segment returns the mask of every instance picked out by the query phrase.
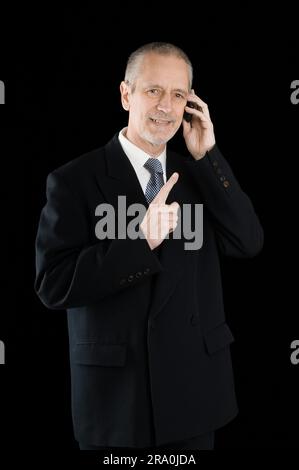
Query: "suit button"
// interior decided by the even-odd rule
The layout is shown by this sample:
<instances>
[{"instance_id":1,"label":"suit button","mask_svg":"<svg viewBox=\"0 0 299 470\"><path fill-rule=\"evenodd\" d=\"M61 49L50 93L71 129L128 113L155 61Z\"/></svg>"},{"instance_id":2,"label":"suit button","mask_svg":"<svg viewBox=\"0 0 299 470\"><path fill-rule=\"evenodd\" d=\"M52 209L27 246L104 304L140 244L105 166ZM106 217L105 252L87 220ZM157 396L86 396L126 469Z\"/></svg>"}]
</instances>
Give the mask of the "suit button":
<instances>
[{"instance_id":1,"label":"suit button","mask_svg":"<svg viewBox=\"0 0 299 470\"><path fill-rule=\"evenodd\" d=\"M218 162L217 161L213 161L213 163L212 164L214 168L218 167Z\"/></svg>"},{"instance_id":2,"label":"suit button","mask_svg":"<svg viewBox=\"0 0 299 470\"><path fill-rule=\"evenodd\" d=\"M225 180L223 183L223 186L226 188L228 188L230 185L229 181Z\"/></svg>"},{"instance_id":3,"label":"suit button","mask_svg":"<svg viewBox=\"0 0 299 470\"><path fill-rule=\"evenodd\" d=\"M223 171L219 168L217 168L216 172L217 174L221 174L222 172Z\"/></svg>"},{"instance_id":4,"label":"suit button","mask_svg":"<svg viewBox=\"0 0 299 470\"><path fill-rule=\"evenodd\" d=\"M148 274L150 272L150 268L146 268L143 273L146 274Z\"/></svg>"},{"instance_id":5,"label":"suit button","mask_svg":"<svg viewBox=\"0 0 299 470\"><path fill-rule=\"evenodd\" d=\"M133 275L129 275L127 279L129 283L130 282L134 279L134 276Z\"/></svg>"},{"instance_id":6,"label":"suit button","mask_svg":"<svg viewBox=\"0 0 299 470\"><path fill-rule=\"evenodd\" d=\"M137 272L135 275L136 278L140 278L142 275L142 273L141 272Z\"/></svg>"},{"instance_id":7,"label":"suit button","mask_svg":"<svg viewBox=\"0 0 299 470\"><path fill-rule=\"evenodd\" d=\"M222 182L226 180L226 177L222 175L221 177L220 175L220 181Z\"/></svg>"},{"instance_id":8,"label":"suit button","mask_svg":"<svg viewBox=\"0 0 299 470\"><path fill-rule=\"evenodd\" d=\"M126 282L126 278L125 280L124 278L120 280L120 285L124 285Z\"/></svg>"}]
</instances>

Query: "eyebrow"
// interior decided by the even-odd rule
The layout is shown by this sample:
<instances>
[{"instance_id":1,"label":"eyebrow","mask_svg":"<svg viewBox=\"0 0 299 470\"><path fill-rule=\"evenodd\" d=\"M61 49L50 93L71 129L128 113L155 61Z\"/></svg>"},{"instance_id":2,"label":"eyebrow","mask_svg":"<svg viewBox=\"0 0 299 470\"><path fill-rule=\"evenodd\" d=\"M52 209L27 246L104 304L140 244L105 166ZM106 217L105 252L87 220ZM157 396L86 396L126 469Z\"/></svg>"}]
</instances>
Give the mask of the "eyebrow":
<instances>
[{"instance_id":1,"label":"eyebrow","mask_svg":"<svg viewBox=\"0 0 299 470\"><path fill-rule=\"evenodd\" d=\"M150 84L146 84L145 88L158 88L162 89L163 87L161 85L157 84L148 83ZM186 90L182 90L184 89L176 88L178 89L174 89L173 91L178 92L182 94L187 95L188 93L188 91Z\"/></svg>"}]
</instances>

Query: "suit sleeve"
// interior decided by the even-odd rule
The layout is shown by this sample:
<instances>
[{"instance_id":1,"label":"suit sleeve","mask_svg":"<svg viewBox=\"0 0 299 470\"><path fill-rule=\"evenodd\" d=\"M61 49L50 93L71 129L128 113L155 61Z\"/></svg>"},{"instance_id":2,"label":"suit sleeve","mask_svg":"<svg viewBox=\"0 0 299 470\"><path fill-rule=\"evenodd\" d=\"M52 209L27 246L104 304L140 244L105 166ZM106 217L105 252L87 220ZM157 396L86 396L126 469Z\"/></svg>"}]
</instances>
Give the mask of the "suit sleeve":
<instances>
[{"instance_id":1,"label":"suit sleeve","mask_svg":"<svg viewBox=\"0 0 299 470\"><path fill-rule=\"evenodd\" d=\"M48 308L59 309L78 307L94 303L108 296L135 285L162 270L161 264L150 248L145 238L129 239L111 239L108 248L104 240L99 240L94 244L90 244L90 228L84 212L82 202L76 199L60 175L53 172L47 178L47 201L41 213L36 240L36 269L35 290L40 299Z\"/></svg>"},{"instance_id":2,"label":"suit sleeve","mask_svg":"<svg viewBox=\"0 0 299 470\"><path fill-rule=\"evenodd\" d=\"M228 163L225 159L216 145L201 159L196 161L190 156L186 163L189 167L202 196L204 207L209 213L212 220L220 250L225 255L235 257L252 257L259 253L263 246L263 230L249 198L242 190L233 173Z\"/></svg>"}]
</instances>

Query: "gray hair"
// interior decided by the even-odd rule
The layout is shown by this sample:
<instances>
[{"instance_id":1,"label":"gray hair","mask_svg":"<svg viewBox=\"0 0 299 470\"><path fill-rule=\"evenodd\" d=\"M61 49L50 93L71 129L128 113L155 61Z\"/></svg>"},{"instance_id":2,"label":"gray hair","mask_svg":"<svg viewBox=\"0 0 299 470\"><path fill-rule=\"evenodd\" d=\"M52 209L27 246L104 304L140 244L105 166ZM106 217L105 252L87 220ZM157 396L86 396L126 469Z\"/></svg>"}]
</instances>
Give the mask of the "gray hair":
<instances>
[{"instance_id":1,"label":"gray hair","mask_svg":"<svg viewBox=\"0 0 299 470\"><path fill-rule=\"evenodd\" d=\"M189 87L191 91L193 76L193 69L192 64L190 60L184 51L178 47L170 43L162 42L153 42L144 45L140 47L131 54L128 59L126 67L125 76L125 82L132 85L133 92L135 88L135 83L139 70L138 70L141 62L145 55L152 52L163 55L170 55L175 56L184 60L188 66L189 70Z\"/></svg>"}]
</instances>

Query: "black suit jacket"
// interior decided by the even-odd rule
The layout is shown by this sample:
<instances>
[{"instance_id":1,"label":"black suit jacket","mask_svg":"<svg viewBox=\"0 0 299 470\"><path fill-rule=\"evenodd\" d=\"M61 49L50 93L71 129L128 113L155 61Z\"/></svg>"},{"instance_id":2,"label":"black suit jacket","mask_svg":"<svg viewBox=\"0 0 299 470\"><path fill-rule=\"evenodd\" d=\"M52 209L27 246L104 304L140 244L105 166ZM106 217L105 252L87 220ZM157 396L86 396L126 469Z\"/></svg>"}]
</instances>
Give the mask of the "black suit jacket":
<instances>
[{"instance_id":1,"label":"black suit jacket","mask_svg":"<svg viewBox=\"0 0 299 470\"><path fill-rule=\"evenodd\" d=\"M184 239L176 239L172 236L162 242L159 255L150 249L145 238L100 240L95 236L95 226L99 218L94 215L97 204L107 202L117 208L117 195L126 195L128 205L135 202L148 205L134 170L115 136L107 145L84 155L52 172L47 179L47 202L41 214L36 243L36 292L47 307L54 309L67 309L70 351L73 421L76 440L90 444L107 446L146 447L189 438L221 427L235 416L237 411L229 346L233 337L224 315L219 258L219 252L232 257L252 257L260 251L263 243L263 231L249 199L241 189L228 164L216 146L199 161L167 151L167 180L175 170L179 173L179 180L170 193L166 203L203 203L203 246L195 251L184 249ZM156 444L151 441L151 425L155 430Z\"/></svg>"}]
</instances>

